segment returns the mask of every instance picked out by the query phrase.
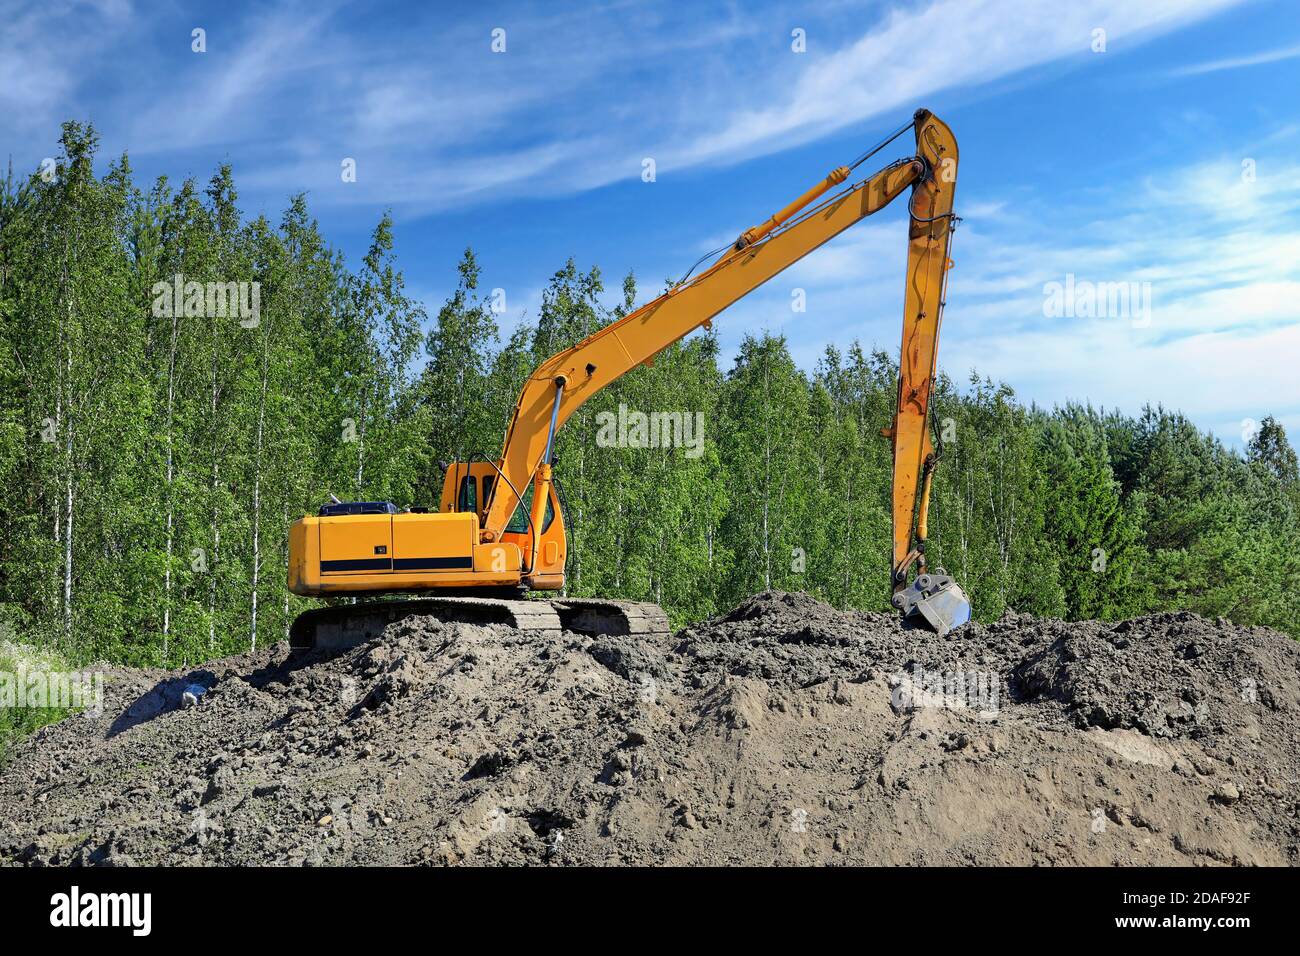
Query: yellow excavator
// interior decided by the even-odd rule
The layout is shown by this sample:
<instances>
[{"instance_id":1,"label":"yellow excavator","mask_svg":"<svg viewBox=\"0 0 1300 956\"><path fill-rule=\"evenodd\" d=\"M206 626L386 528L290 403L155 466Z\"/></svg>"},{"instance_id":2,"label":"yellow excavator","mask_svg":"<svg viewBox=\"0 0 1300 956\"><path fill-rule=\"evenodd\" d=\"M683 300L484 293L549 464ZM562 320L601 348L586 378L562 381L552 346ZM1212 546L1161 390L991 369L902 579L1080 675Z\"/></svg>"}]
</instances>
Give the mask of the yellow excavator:
<instances>
[{"instance_id":1,"label":"yellow excavator","mask_svg":"<svg viewBox=\"0 0 1300 956\"><path fill-rule=\"evenodd\" d=\"M892 603L910 621L944 633L970 619L970 601L948 574L926 568L927 511L937 453L930 432L930 407L952 232L958 151L951 129L928 111L919 110L907 124L758 225L743 232L710 266L541 364L524 384L498 460L478 456L446 466L439 509L399 509L390 502L332 502L292 524L289 537L288 587L294 594L332 599L331 605L302 613L290 628L293 648L341 649L377 637L390 623L414 615L477 623L499 623L530 631L648 635L668 632L666 614L655 604L594 599L527 600L527 592L557 592L564 587L567 549L563 513L552 470L556 433L583 403L638 365L650 364L660 351L711 321L723 310L812 251L910 190L908 252L897 402L892 425L881 432L892 441L893 552L891 570ZM915 132L915 153L855 182L854 169L910 129ZM404 600L337 600L405 594Z\"/></svg>"}]
</instances>

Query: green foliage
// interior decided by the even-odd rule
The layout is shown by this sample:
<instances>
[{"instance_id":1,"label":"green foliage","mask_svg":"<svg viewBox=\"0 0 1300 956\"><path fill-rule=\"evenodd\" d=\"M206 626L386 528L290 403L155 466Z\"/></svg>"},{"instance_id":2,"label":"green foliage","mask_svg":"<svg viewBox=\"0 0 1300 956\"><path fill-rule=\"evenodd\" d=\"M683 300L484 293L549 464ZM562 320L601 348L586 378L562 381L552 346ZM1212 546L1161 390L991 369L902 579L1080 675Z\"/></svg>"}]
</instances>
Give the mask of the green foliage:
<instances>
[{"instance_id":1,"label":"green foliage","mask_svg":"<svg viewBox=\"0 0 1300 956\"><path fill-rule=\"evenodd\" d=\"M0 680L7 681L10 692L15 695L15 703L26 687L25 678L27 674L58 672L67 673L72 669L57 654L26 645L16 644L4 638L6 626L0 613ZM0 765L4 764L13 745L22 738L29 735L44 726L61 720L73 713L72 709L60 707L0 706Z\"/></svg>"},{"instance_id":2,"label":"green foliage","mask_svg":"<svg viewBox=\"0 0 1300 956\"><path fill-rule=\"evenodd\" d=\"M1144 560L1139 541L1138 515L1133 501L1123 502L1119 485L1113 476L1104 428L1093 410L1071 406L1047 421L1041 437L1045 535L1055 558L1066 606L1073 617L1115 619L1139 610L1132 586L1133 572Z\"/></svg>"},{"instance_id":3,"label":"green foliage","mask_svg":"<svg viewBox=\"0 0 1300 956\"><path fill-rule=\"evenodd\" d=\"M1300 480L1300 465L1297 460L1297 454L1288 441L1284 428L1271 416L1266 416L1248 444L1247 457L1250 462L1263 468L1276 477L1284 486L1292 487Z\"/></svg>"},{"instance_id":4,"label":"green foliage","mask_svg":"<svg viewBox=\"0 0 1300 956\"><path fill-rule=\"evenodd\" d=\"M307 602L286 593L287 525L334 494L426 506L441 493L439 461L497 454L519 390L536 364L631 310L637 295L632 275L610 307L600 270L566 262L544 291L541 312L500 339L500 313L470 249L457 265L455 291L431 318L405 292L389 216L382 216L355 271L324 241L302 195L291 199L278 224L240 216L231 169L221 167L205 187L161 179L145 192L134 186L125 156L94 176L95 131L73 122L64 126L55 176L0 181L0 550L0 609L22 639L77 663L95 659L175 667L280 639ZM557 441L557 469L569 531L568 592L658 601L678 624L719 612L760 588L804 589L839 606L887 610L890 528L888 424L896 394L896 365L884 353L829 349L809 374L796 366L782 337L747 337L725 374L711 333L675 344L592 399L567 424ZM964 390L942 377L932 406L940 453L932 506L929 556L968 587L979 619L992 620L1009 607L1042 615L1110 618L1176 607L1300 632L1300 492L1295 453L1279 423L1266 417L1243 458L1173 413L1147 407L1138 418L1073 406L1049 412L1018 403L1010 388L973 376ZM156 314L156 284L171 285L178 274L186 281L259 284L260 313L254 322L204 312ZM602 440L602 428L635 413L666 413L703 426L703 444L639 447Z\"/></svg>"},{"instance_id":5,"label":"green foliage","mask_svg":"<svg viewBox=\"0 0 1300 956\"><path fill-rule=\"evenodd\" d=\"M733 553L722 594L724 605L734 604L745 595L772 588L796 590L803 584L800 557L806 566L808 548L817 546L807 533L812 484L817 464L809 460L811 419L809 384L789 355L784 339L765 335L761 338L745 338L725 386L722 408L723 425L718 438L724 463L723 477L735 500L746 502L745 506L730 509L723 522L722 533Z\"/></svg>"}]
</instances>

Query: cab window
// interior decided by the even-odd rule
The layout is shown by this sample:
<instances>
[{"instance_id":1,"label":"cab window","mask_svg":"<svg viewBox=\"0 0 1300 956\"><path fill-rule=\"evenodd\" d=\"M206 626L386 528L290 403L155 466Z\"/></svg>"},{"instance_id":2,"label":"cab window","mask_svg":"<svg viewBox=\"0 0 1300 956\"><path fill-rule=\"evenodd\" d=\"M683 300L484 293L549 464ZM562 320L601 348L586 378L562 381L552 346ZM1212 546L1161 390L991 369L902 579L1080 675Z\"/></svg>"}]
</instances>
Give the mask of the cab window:
<instances>
[{"instance_id":1,"label":"cab window","mask_svg":"<svg viewBox=\"0 0 1300 956\"><path fill-rule=\"evenodd\" d=\"M477 512L477 484L473 475L463 477L460 487L457 510L461 512Z\"/></svg>"},{"instance_id":2,"label":"cab window","mask_svg":"<svg viewBox=\"0 0 1300 956\"><path fill-rule=\"evenodd\" d=\"M531 483L524 491L521 504L517 507L505 530L508 533L525 534L529 533L529 514L534 491L534 487ZM554 517L553 503L548 495L542 526L538 531L542 533L549 529Z\"/></svg>"}]
</instances>

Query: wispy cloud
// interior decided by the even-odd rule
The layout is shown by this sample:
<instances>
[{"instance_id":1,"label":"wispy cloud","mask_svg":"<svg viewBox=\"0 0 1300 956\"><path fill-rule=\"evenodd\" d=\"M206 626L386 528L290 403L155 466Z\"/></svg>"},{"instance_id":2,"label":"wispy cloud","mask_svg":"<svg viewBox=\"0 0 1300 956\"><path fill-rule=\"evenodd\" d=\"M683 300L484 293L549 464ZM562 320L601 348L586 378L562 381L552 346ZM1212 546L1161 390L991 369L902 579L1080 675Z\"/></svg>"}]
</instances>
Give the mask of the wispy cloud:
<instances>
[{"instance_id":1,"label":"wispy cloud","mask_svg":"<svg viewBox=\"0 0 1300 956\"><path fill-rule=\"evenodd\" d=\"M541 8L491 12L488 17L450 22L431 11L405 11L402 23L364 16L338 4L292 3L240 13L209 29L206 54L189 53L190 14L164 13L148 21L156 40L140 62L121 67L152 82L126 83L97 117L111 145L145 155L223 147L238 160L244 190L310 190L317 205L390 205L414 215L515 196L561 196L640 176L643 158L654 158L661 174L707 165L727 165L790 148L833 132L906 112L941 90L976 87L1052 61L1089 57L1093 29L1105 29L1110 56L1230 6L1239 0L1085 0L1063 6L1054 0L946 0L887 7L861 0L796 16L759 5L724 9L617 2L579 11ZM44 120L78 102L97 81L94 59L41 48L56 26L83 21L78 8L54 6L36 21L21 17L4 42L23 46L22 69L34 71L24 114ZM341 189L339 166L344 158L357 159L358 180ZM492 52L492 28L505 30L505 53ZM790 33L803 29L807 52L795 53ZM12 56L0 59L16 75ZM94 16L117 23L117 13Z\"/></svg>"},{"instance_id":2,"label":"wispy cloud","mask_svg":"<svg viewBox=\"0 0 1300 956\"><path fill-rule=\"evenodd\" d=\"M994 0L943 0L917 8L895 8L861 36L808 66L777 62L761 98L744 99L729 121L716 132L699 136L678 155L683 162L734 161L736 157L786 148L919 102L942 89L977 86L1058 59L1089 56L1093 30L1104 30L1108 49L1118 49L1226 8L1236 0L1158 0L1137 4L1089 0L1067 4L1045 0L1011 3Z\"/></svg>"},{"instance_id":3,"label":"wispy cloud","mask_svg":"<svg viewBox=\"0 0 1300 956\"><path fill-rule=\"evenodd\" d=\"M1186 66L1170 70L1168 75L1176 77L1192 76L1250 67L1293 59L1300 57L1300 44L1239 57L1219 59Z\"/></svg>"},{"instance_id":4,"label":"wispy cloud","mask_svg":"<svg viewBox=\"0 0 1300 956\"><path fill-rule=\"evenodd\" d=\"M42 137L51 142L59 121L70 117L65 112L77 89L131 26L132 5L126 0L95 3L59 0L40 4L0 4L0 79L0 135L15 146L23 139Z\"/></svg>"},{"instance_id":5,"label":"wispy cloud","mask_svg":"<svg viewBox=\"0 0 1300 956\"><path fill-rule=\"evenodd\" d=\"M53 0L0 11L0 138L29 169L51 152L60 119L90 116L104 135L106 155L126 148L153 169L203 175L222 159L231 159L245 204L275 205L302 189L336 227L340 220L373 221L376 210L391 206L411 229L462 226L484 209L499 222L513 222L515 200L586 195L620 249L633 242L597 188L640 178L644 158L655 159L659 176L711 184L715 171L855 129L866 139L937 97L969 104L1014 82L1017 88L1124 57L1139 46L1220 13L1240 0L910 0L826 0L794 10L759 3L696 5L611 0L578 10L558 5L486 6L471 18L417 5L376 15L340 0L244 5L199 14L171 5L135 11L127 0L99 4ZM1068 191L1010 173L973 188L1007 154L986 140L971 155L995 158L964 182L942 362L956 376L973 365L1045 403L1080 397L1111 405L1161 400L1217 423L1268 413L1300 418L1300 397L1279 392L1300 349L1300 190L1299 125L1279 126L1257 105L1254 138L1240 152L1186 156L1152 135L1138 166L1120 148L1083 190L1088 168L1054 169ZM902 291L904 214L900 206L841 237L738 305L719 326L724 344L760 327L789 332L796 359L810 367L825 344L854 337L896 350ZM1143 329L1121 320L1044 318L1043 286L1068 274L1085 280L1151 282L1152 323ZM728 223L718 214L704 230L664 243L661 262L636 262L641 276L677 275L698 254L728 241L753 220ZM1214 103L1200 99L1157 111L1165 136L1223 143ZM1180 67L1177 76L1209 74L1300 57L1300 46ZM510 317L534 308L551 264L529 262L513 282ZM1068 109L1052 114L1056 147L1070 141ZM445 284L406 264L430 297ZM207 53L190 52L190 30L207 28ZM808 312L791 312L791 287L805 289ZM1095 29L1106 31L1105 60L1090 51ZM754 163L733 177L759 183L764 164ZM357 182L342 182L342 160L356 160ZM492 29L505 30L506 52L492 52ZM791 49L794 29L803 30L807 52Z\"/></svg>"}]
</instances>

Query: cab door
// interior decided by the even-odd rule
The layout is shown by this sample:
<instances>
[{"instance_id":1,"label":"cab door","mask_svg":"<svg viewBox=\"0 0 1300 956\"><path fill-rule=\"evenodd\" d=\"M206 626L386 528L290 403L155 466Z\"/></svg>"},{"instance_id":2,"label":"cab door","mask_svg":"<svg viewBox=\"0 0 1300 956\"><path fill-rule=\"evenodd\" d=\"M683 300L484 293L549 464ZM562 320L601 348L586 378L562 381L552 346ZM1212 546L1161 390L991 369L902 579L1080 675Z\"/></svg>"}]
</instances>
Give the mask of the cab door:
<instances>
[{"instance_id":1,"label":"cab door","mask_svg":"<svg viewBox=\"0 0 1300 956\"><path fill-rule=\"evenodd\" d=\"M555 589L562 587L567 553L567 545L562 511L554 482L552 482L541 526L538 530L538 550L536 566L531 568L528 576L533 586L539 589ZM530 483L523 492L521 504L517 506L503 534L503 540L517 544L524 556L524 564L526 568L532 563L533 531L529 519L535 485Z\"/></svg>"}]
</instances>

